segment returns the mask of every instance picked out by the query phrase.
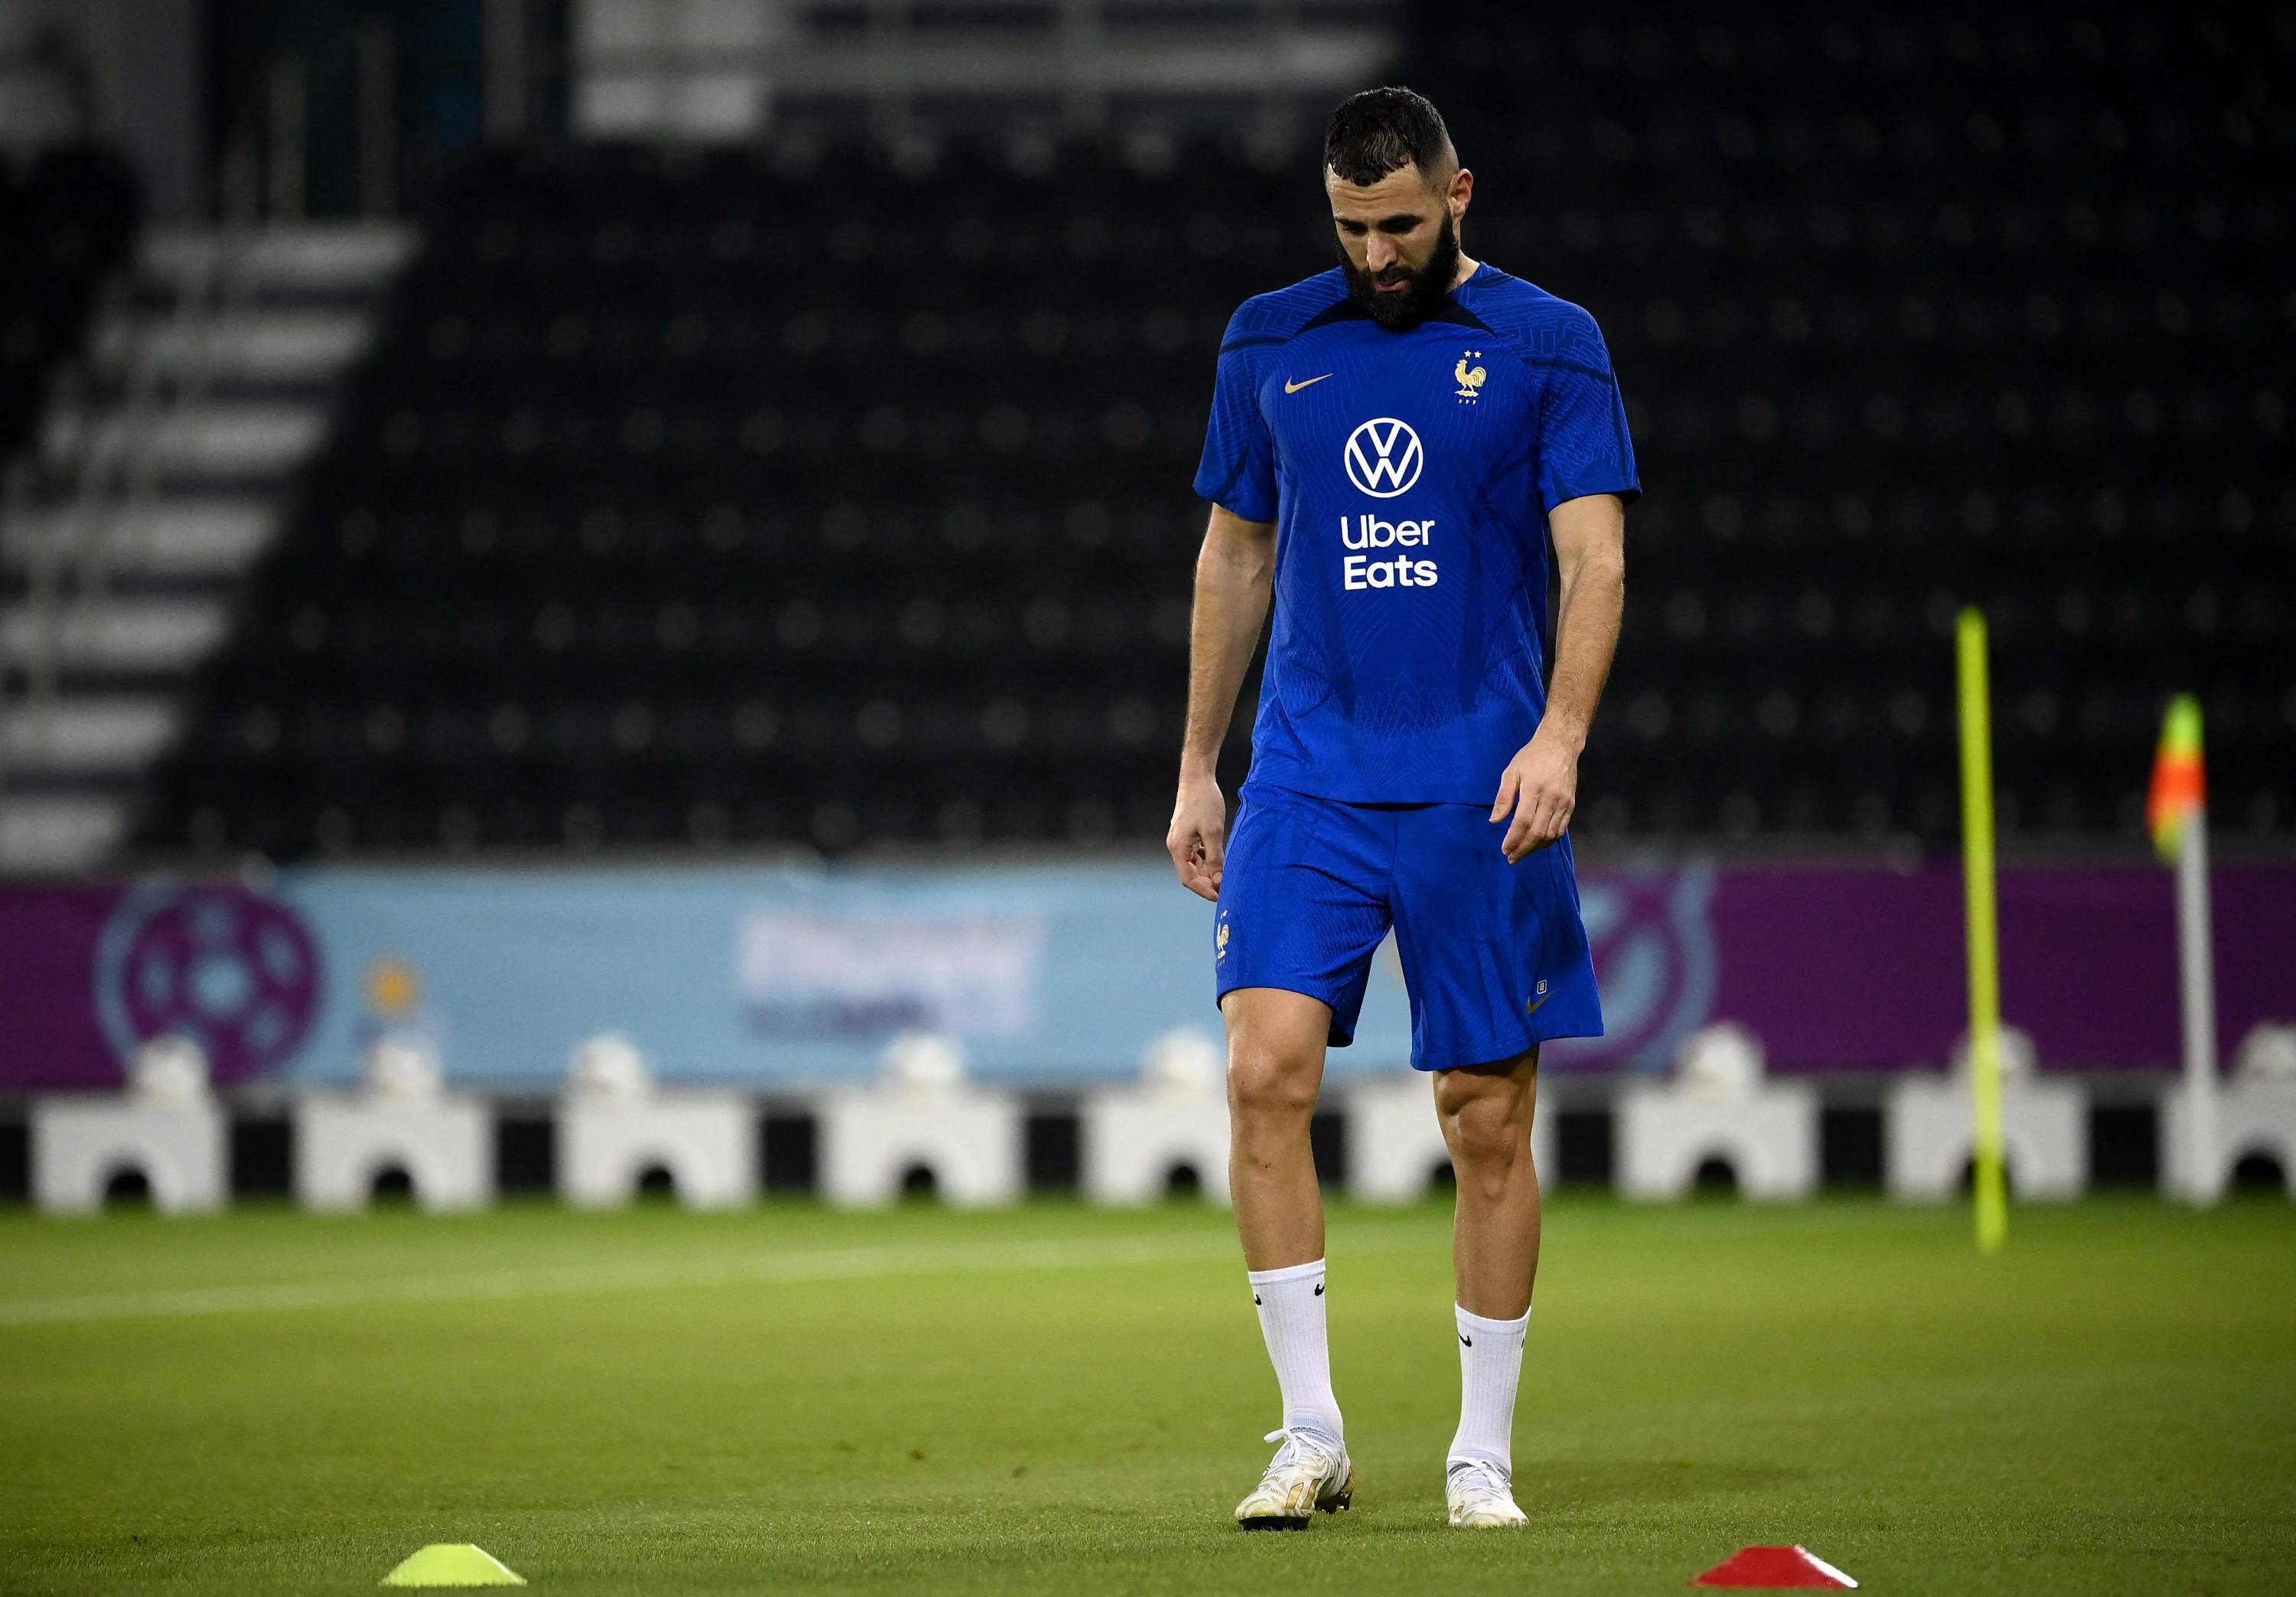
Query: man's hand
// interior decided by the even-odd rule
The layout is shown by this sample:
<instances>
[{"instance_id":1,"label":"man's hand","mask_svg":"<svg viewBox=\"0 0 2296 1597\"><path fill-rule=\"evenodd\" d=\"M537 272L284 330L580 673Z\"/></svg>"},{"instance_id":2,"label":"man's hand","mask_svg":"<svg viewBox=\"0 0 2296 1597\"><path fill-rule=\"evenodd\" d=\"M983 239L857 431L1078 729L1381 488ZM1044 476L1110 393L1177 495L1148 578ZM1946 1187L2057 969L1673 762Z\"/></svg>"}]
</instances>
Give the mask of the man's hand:
<instances>
[{"instance_id":1,"label":"man's hand","mask_svg":"<svg viewBox=\"0 0 2296 1597\"><path fill-rule=\"evenodd\" d=\"M1182 883L1205 899L1217 901L1223 875L1226 817L1226 803L1213 774L1183 774L1167 843Z\"/></svg>"},{"instance_id":2,"label":"man's hand","mask_svg":"<svg viewBox=\"0 0 2296 1597\"><path fill-rule=\"evenodd\" d=\"M1275 524L1246 521L1223 506L1213 505L1198 561L1191 627L1188 707L1181 752L1178 792L1167 842L1182 882L1205 899L1218 900L1224 864L1226 807L1215 774L1241 684L1269 606L1275 561Z\"/></svg>"},{"instance_id":3,"label":"man's hand","mask_svg":"<svg viewBox=\"0 0 2296 1597\"><path fill-rule=\"evenodd\" d=\"M1613 493L1599 493L1567 500L1549 509L1548 520L1558 562L1561 594L1555 633L1555 663L1542 717L1531 741L1518 752L1504 772L1489 820L1495 824L1512 816L1500 848L1511 864L1562 838L1575 810L1578 763L1615 649L1624 600L1624 502Z\"/></svg>"},{"instance_id":4,"label":"man's hand","mask_svg":"<svg viewBox=\"0 0 2296 1597\"><path fill-rule=\"evenodd\" d=\"M1543 719L1532 740L1521 749L1505 769L1489 820L1494 823L1512 818L1500 846L1508 863L1515 864L1538 849L1552 844L1563 835L1575 809L1578 745L1554 719Z\"/></svg>"}]
</instances>

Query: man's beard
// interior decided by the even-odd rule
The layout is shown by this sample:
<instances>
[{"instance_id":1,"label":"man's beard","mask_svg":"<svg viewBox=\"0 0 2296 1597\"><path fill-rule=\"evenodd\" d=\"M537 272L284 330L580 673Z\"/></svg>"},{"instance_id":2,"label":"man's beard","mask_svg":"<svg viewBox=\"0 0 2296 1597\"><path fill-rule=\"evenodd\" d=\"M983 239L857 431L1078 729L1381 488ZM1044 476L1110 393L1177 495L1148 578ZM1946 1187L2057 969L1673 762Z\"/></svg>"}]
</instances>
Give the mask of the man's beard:
<instances>
[{"instance_id":1,"label":"man's beard","mask_svg":"<svg viewBox=\"0 0 2296 1597\"><path fill-rule=\"evenodd\" d=\"M1391 266L1385 275L1389 281L1408 280L1410 287L1398 291L1379 289L1374 274L1357 267L1341 245L1339 258L1352 300L1381 326L1390 331L1406 330L1423 322L1450 291L1459 262L1459 249L1453 221L1447 207L1442 217L1437 242L1427 265L1415 272Z\"/></svg>"}]
</instances>

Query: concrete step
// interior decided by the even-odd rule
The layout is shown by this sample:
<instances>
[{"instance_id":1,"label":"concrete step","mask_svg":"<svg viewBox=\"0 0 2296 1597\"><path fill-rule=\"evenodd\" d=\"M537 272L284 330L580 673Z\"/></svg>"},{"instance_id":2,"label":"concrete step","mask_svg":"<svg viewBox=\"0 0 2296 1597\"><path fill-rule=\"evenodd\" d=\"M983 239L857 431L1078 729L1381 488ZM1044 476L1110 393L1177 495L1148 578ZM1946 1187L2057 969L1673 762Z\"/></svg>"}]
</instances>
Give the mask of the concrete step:
<instances>
[{"instance_id":1,"label":"concrete step","mask_svg":"<svg viewBox=\"0 0 2296 1597\"><path fill-rule=\"evenodd\" d=\"M181 715L169 699L160 697L90 698L65 695L45 714L20 705L0 713L0 766L12 782L29 771L64 775L137 770L161 753L175 738L181 725Z\"/></svg>"},{"instance_id":2,"label":"concrete step","mask_svg":"<svg viewBox=\"0 0 2296 1597\"><path fill-rule=\"evenodd\" d=\"M228 608L222 600L211 598L118 598L94 606L75 603L56 618L53 664L60 670L185 671L224 640L228 627ZM20 601L0 608L0 660L27 669L45 643L28 606Z\"/></svg>"},{"instance_id":3,"label":"concrete step","mask_svg":"<svg viewBox=\"0 0 2296 1597\"><path fill-rule=\"evenodd\" d=\"M375 289L410 259L417 245L417 231L405 224L319 223L268 225L234 257L242 282L260 286L291 285L308 290ZM212 274L234 242L213 227L157 226L147 232L136 264L137 275L156 285L178 291L197 284Z\"/></svg>"},{"instance_id":4,"label":"concrete step","mask_svg":"<svg viewBox=\"0 0 2296 1597\"><path fill-rule=\"evenodd\" d=\"M0 794L0 869L22 872L67 872L91 869L118 849L126 839L131 801L121 795L30 795Z\"/></svg>"},{"instance_id":5,"label":"concrete step","mask_svg":"<svg viewBox=\"0 0 2296 1597\"><path fill-rule=\"evenodd\" d=\"M134 459L146 448L162 473L215 477L283 476L318 446L324 437L326 417L323 407L307 405L209 405L161 416L150 424L148 434L116 412L60 407L51 414L43 430L41 451L51 463L68 460L85 446L114 460Z\"/></svg>"},{"instance_id":6,"label":"concrete step","mask_svg":"<svg viewBox=\"0 0 2296 1597\"><path fill-rule=\"evenodd\" d=\"M109 528L107 569L119 578L227 578L242 573L266 547L277 532L277 512L270 503L255 497L184 502L156 501L118 513ZM55 504L29 511L11 524L0 553L0 571L27 576L44 560L70 555L94 528L83 523L77 507Z\"/></svg>"},{"instance_id":7,"label":"concrete step","mask_svg":"<svg viewBox=\"0 0 2296 1597\"><path fill-rule=\"evenodd\" d=\"M282 405L324 407L332 402L340 377L273 376L222 373L202 375L164 373L158 375L152 395L158 403L172 405L185 397L209 404L229 405ZM91 373L78 392L91 407L119 407L127 403L133 388L120 373Z\"/></svg>"},{"instance_id":8,"label":"concrete step","mask_svg":"<svg viewBox=\"0 0 2296 1597\"><path fill-rule=\"evenodd\" d=\"M98 330L93 344L97 363L116 370L136 359L149 360L157 371L177 377L202 376L209 381L324 382L362 355L371 337L371 317L349 310L242 310L204 324L187 325L179 320L126 310L113 313Z\"/></svg>"}]
</instances>

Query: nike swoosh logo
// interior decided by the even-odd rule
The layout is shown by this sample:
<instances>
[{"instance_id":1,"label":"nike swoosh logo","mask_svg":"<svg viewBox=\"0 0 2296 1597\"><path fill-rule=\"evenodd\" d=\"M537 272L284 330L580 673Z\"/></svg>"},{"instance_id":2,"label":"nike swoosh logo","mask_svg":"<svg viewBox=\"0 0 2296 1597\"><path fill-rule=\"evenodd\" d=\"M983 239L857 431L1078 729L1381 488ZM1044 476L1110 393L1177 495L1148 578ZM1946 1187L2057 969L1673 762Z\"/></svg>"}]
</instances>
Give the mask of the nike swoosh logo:
<instances>
[{"instance_id":1,"label":"nike swoosh logo","mask_svg":"<svg viewBox=\"0 0 2296 1597\"><path fill-rule=\"evenodd\" d=\"M1318 1283L1314 1289L1314 1296L1324 1296L1324 1284Z\"/></svg>"},{"instance_id":2,"label":"nike swoosh logo","mask_svg":"<svg viewBox=\"0 0 2296 1597\"><path fill-rule=\"evenodd\" d=\"M1472 1347L1472 1339L1461 1332L1460 1339L1463 1345L1471 1347Z\"/></svg>"},{"instance_id":3,"label":"nike swoosh logo","mask_svg":"<svg viewBox=\"0 0 2296 1597\"><path fill-rule=\"evenodd\" d=\"M1533 1013L1553 995L1551 993L1527 1004L1525 1011L1527 1016Z\"/></svg>"},{"instance_id":4,"label":"nike swoosh logo","mask_svg":"<svg viewBox=\"0 0 2296 1597\"><path fill-rule=\"evenodd\" d=\"M1327 373L1309 379L1296 382L1287 380L1285 385L1285 391L1287 395L1325 380L1333 373Z\"/></svg>"}]
</instances>

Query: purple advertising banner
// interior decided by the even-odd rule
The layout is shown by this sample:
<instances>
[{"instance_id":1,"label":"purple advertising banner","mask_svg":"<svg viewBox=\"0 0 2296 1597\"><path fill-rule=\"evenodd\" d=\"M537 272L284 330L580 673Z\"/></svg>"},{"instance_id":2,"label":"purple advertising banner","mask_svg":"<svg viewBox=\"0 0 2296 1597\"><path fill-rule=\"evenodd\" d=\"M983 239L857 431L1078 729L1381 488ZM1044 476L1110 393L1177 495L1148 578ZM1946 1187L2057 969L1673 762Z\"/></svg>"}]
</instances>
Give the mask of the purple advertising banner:
<instances>
[{"instance_id":1,"label":"purple advertising banner","mask_svg":"<svg viewBox=\"0 0 2296 1597\"><path fill-rule=\"evenodd\" d=\"M356 1077L361 1050L382 1028L413 1026L435 1039L457 1081L533 1090L556 1084L571 1045L603 1028L629 1032L665 1080L795 1085L868 1077L894 1030L923 1028L957 1036L980 1078L1057 1087L1127 1079L1154 1039L1177 1026L1215 1032L1210 907L1176 887L1167 865L1037 864L927 868L316 869L284 872L268 891L196 880L0 888L0 1091L114 1087L139 1041L172 1031L201 1042L217 1084L333 1085ZM1779 1072L1886 1069L1943 1062L1966 1023L1962 884L1957 869L1691 864L1584 872L1580 893L1602 987L1606 1036L1552 1044L1547 1062L1562 1070L1662 1069L1684 1036L1711 1020L1746 1025ZM2178 1008L2171 876L2134 866L2005 870L1998 889L2004 1020L2030 1032L2044 1069L2169 1069L2178 1061ZM2296 1020L2296 866L2226 866L2212 878L2220 1047L2226 1054L2260 1020ZM1408 1011L1398 964L1382 954L1355 1046L1332 1055L1334 1074L1395 1069L1408 1059Z\"/></svg>"},{"instance_id":2,"label":"purple advertising banner","mask_svg":"<svg viewBox=\"0 0 2296 1597\"><path fill-rule=\"evenodd\" d=\"M0 1090L57 1086L117 1085L120 1071L100 1024L94 1000L96 951L104 929L127 891L120 886L0 886Z\"/></svg>"},{"instance_id":3,"label":"purple advertising banner","mask_svg":"<svg viewBox=\"0 0 2296 1597\"><path fill-rule=\"evenodd\" d=\"M1718 874L1710 913L1721 973L1711 1018L1744 1022L1762 1039L1774 1069L1870 1069L1943 1060L1967 1024L1967 978L1961 872L1949 865L1902 874L1868 870L1738 869ZM2169 1067L2178 1062L2180 1036L2172 876L2165 871L2026 867L2004 871L1997 887L2003 1020L2030 1034L2045 1069ZM2258 1021L2296 1020L2296 867L2219 868L2211 885L2221 1051L2226 1054Z\"/></svg>"}]
</instances>

